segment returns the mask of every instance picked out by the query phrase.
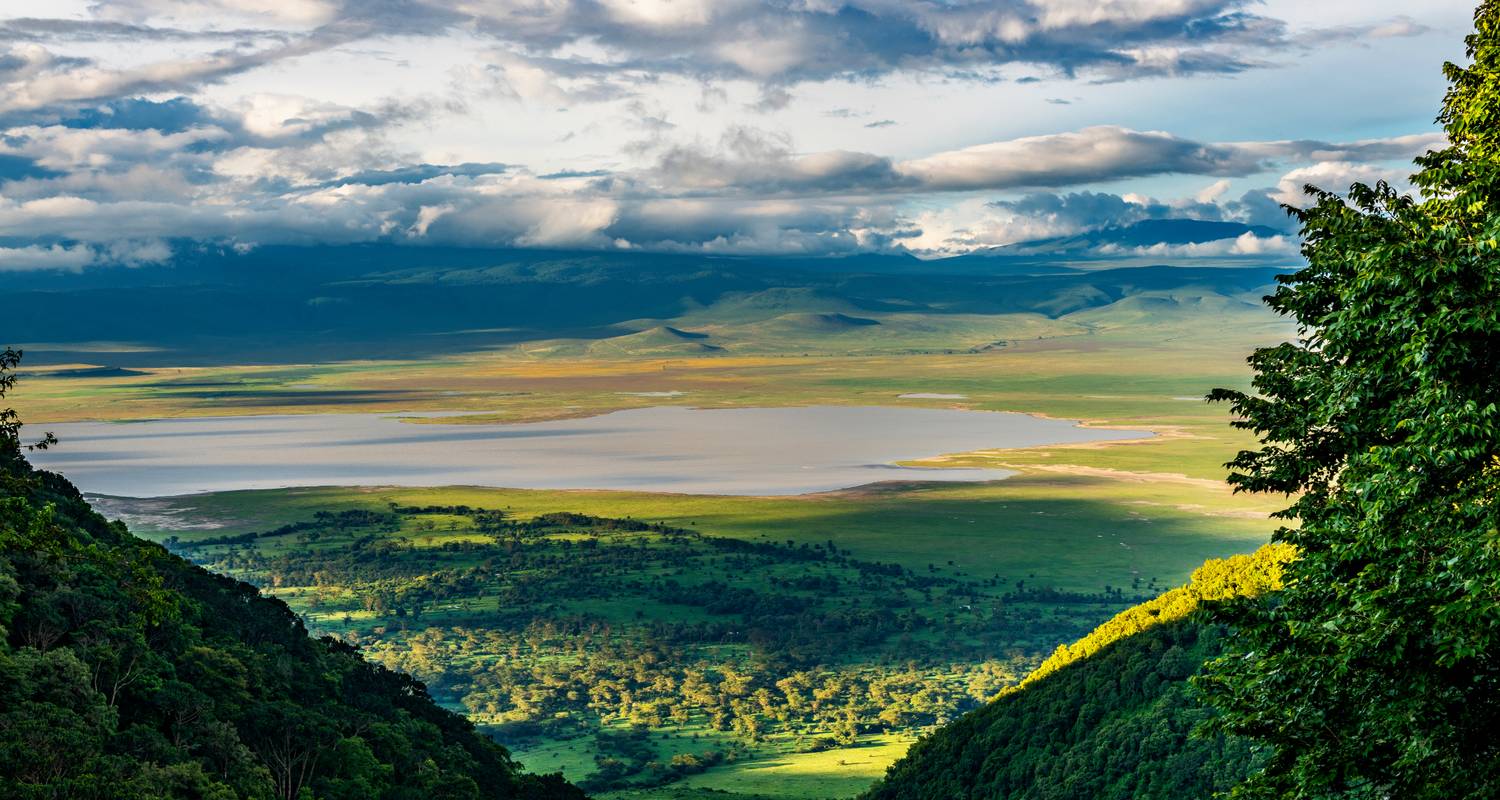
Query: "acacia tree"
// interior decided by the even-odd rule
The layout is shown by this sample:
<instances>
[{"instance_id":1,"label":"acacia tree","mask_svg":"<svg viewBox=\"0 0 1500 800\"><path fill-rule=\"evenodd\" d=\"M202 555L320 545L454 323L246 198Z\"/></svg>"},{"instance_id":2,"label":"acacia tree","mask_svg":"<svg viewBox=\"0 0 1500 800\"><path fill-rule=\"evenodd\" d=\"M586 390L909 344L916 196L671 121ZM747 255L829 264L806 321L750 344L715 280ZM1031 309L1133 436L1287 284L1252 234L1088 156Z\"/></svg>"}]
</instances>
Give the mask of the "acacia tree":
<instances>
[{"instance_id":1,"label":"acacia tree","mask_svg":"<svg viewBox=\"0 0 1500 800\"><path fill-rule=\"evenodd\" d=\"M1302 225L1308 267L1283 279L1268 304L1299 324L1300 340L1254 352L1254 393L1217 390L1209 398L1230 402L1239 427L1255 431L1262 444L1229 462L1236 490L1284 493L1294 498L1275 537L1301 551L1271 603L1226 605L1212 614L1238 631L1232 647L1198 683L1221 712L1217 725L1266 745L1265 770L1235 791L1238 797L1500 798L1500 356L1500 0L1485 0L1475 13L1476 31L1466 40L1471 66L1445 65L1450 84L1439 119L1450 145L1417 159L1419 200L1384 185L1354 185L1346 198L1308 188L1313 206L1292 212Z\"/></svg>"}]
</instances>

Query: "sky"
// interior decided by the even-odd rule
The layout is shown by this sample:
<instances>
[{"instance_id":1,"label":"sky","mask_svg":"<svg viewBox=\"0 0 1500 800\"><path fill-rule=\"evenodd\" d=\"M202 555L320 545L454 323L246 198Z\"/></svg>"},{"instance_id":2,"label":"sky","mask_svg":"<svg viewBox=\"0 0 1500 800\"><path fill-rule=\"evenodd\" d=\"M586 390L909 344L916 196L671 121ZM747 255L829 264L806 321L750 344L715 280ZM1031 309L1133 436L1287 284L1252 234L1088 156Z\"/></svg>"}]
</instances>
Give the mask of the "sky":
<instances>
[{"instance_id":1,"label":"sky","mask_svg":"<svg viewBox=\"0 0 1500 800\"><path fill-rule=\"evenodd\" d=\"M1433 121L1444 89L1443 61L1461 61L1473 5L1451 0L808 0L45 0L0 0L0 272L167 263L190 249L244 250L282 244L518 247L765 255L879 252L941 257L1166 217L1226 220L1268 227L1208 245L1158 245L1152 255L1209 257L1296 252L1296 239L1279 204L1299 202L1304 183L1341 191L1355 180L1405 184L1411 158L1444 141Z\"/></svg>"}]
</instances>

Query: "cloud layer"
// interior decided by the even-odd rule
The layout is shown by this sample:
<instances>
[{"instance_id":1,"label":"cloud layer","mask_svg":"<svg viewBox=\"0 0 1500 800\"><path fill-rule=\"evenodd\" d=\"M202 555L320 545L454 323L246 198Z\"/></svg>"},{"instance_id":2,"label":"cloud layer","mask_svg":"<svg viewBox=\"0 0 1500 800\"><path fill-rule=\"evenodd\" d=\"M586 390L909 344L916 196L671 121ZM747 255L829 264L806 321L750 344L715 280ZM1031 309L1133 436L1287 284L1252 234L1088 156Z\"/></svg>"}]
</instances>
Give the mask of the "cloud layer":
<instances>
[{"instance_id":1,"label":"cloud layer","mask_svg":"<svg viewBox=\"0 0 1500 800\"><path fill-rule=\"evenodd\" d=\"M1344 142L1296 139L1224 141L1097 122L921 149L867 146L908 126L886 114L839 107L821 115L865 133L863 144L802 149L787 128L760 122L793 111L802 94L842 85L877 94L886 82L1107 81L1228 76L1258 69L1290 53L1356 41L1425 35L1429 26L1408 16L1326 28L1295 29L1246 0L464 0L109 0L67 17L0 20L0 270L59 269L166 261L183 241L242 247L276 243L395 243L817 254L896 250L939 255L1167 216L1277 224L1278 203L1296 201L1301 183L1398 176L1400 163L1441 141L1431 133ZM594 156L585 167L538 163L474 143L493 125L522 140L537 108L586 118L558 140L614 124L618 151ZM444 61L429 92L374 97L360 74L331 83L311 63L406 64L413 55ZM693 86L700 116L718 113L719 125L690 124L652 99ZM1128 193L1123 182L1196 180L1191 198L1160 201ZM1264 245L1257 240L1225 244L1243 254ZM493 108L519 109L514 123ZM730 103L747 86L752 99Z\"/></svg>"}]
</instances>

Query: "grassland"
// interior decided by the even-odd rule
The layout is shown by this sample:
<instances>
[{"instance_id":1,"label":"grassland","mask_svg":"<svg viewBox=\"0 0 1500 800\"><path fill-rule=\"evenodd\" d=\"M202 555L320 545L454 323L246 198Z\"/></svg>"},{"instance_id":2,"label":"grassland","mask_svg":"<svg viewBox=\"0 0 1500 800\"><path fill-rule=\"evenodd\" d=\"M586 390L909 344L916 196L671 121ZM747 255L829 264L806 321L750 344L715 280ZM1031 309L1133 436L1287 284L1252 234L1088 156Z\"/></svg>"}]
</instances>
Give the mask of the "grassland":
<instances>
[{"instance_id":1,"label":"grassland","mask_svg":"<svg viewBox=\"0 0 1500 800\"><path fill-rule=\"evenodd\" d=\"M994 314L871 312L820 295L773 290L744 297L730 296L672 319L641 319L615 325L618 335L584 339L542 339L481 351L403 360L199 367L52 365L28 383L20 410L33 423L67 420L344 411L461 410L482 413L471 421L522 421L596 414L618 409L665 404L711 407L831 404L951 404L976 409L1026 411L1091 420L1220 422L1223 414L1190 408L1212 386L1244 384L1247 374L1242 361L1252 347L1285 339L1291 331L1248 296L1154 293L1130 296L1111 304L1051 317L1036 312ZM959 402L899 398L910 393L965 395Z\"/></svg>"},{"instance_id":2,"label":"grassland","mask_svg":"<svg viewBox=\"0 0 1500 800\"><path fill-rule=\"evenodd\" d=\"M820 495L785 498L719 497L588 491L524 491L489 488L305 488L105 503L141 533L183 545L306 521L316 514L459 505L503 511L513 521L562 511L638 520L751 543L837 548L856 560L896 564L913 574L962 583L989 581L996 597L1025 584L1079 595L1146 594L1179 583L1203 560L1251 550L1266 540L1277 500L1232 495L1224 485L1222 463L1251 440L1228 427L1226 411L1198 399L1215 386L1245 387L1244 356L1254 347L1285 339L1288 329L1242 301L1170 305L1141 301L1062 316L924 317L778 305L769 313L746 306L633 324L617 338L539 341L492 351L410 361L79 372L28 381L22 411L30 422L228 414L428 410L481 412L469 421L527 421L645 406L901 405L1020 411L1158 433L1146 441L947 454L923 464L1003 466L1020 474L999 483L879 485ZM617 789L615 797L705 798L722 789L749 798L847 797L869 784L930 721L860 730L852 743L809 750L815 730L768 730L756 738L716 729L698 714L645 736L658 761L709 749L734 758L654 789ZM194 557L261 582L303 611L316 630L355 636L377 656L410 667L397 649L423 630L486 630L497 627L459 607L426 609L421 621L391 623L317 587L276 582L259 570L272 560L301 558L351 541L332 534L318 543L290 536L256 540L251 567L209 547ZM1112 611L1111 603L1018 602L1009 601L1044 629L1007 628L976 642L1011 678ZM558 602L545 615L585 617L627 629L641 621L704 621L703 610L634 595ZM612 742L571 734L513 739L522 759L533 769L560 769L580 780L594 774ZM488 535L436 517L426 529L403 522L380 538L424 552L489 542ZM936 685L971 674L988 660L976 651L929 657L914 667ZM890 660L884 645L823 669L855 675ZM692 663L744 663L744 649L697 650ZM590 723L635 737L627 716ZM555 641L536 651L553 660L566 650Z\"/></svg>"},{"instance_id":3,"label":"grassland","mask_svg":"<svg viewBox=\"0 0 1500 800\"><path fill-rule=\"evenodd\" d=\"M1076 591L1096 591L1105 584L1128 585L1136 578L1178 581L1206 558L1253 549L1265 540L1270 528L1261 510L1269 509L1219 488L1164 480L1128 480L1087 475L1043 474L1025 474L999 483L895 485L821 495L781 498L727 497L592 491L532 491L496 489L310 488L197 495L154 503L149 513L158 518L125 518L146 535L217 536L265 529L305 519L320 510L375 509L393 502L405 505L475 505L525 517L562 510L602 516L625 517L691 528L709 535L754 540L766 537L816 545L831 539L869 558L923 568L929 563L949 564L974 574L1032 575L1049 585ZM196 521L213 524L210 530L183 530ZM268 546L295 547L294 541Z\"/></svg>"}]
</instances>

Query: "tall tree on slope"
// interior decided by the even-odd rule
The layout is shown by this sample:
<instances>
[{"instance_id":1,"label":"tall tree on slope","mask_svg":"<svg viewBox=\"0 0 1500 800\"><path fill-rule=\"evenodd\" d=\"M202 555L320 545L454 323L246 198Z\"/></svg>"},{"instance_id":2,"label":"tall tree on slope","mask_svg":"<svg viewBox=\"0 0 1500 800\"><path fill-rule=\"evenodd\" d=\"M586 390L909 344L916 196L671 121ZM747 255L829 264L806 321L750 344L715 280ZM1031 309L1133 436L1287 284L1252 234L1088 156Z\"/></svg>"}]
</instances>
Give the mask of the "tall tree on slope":
<instances>
[{"instance_id":1,"label":"tall tree on slope","mask_svg":"<svg viewBox=\"0 0 1500 800\"><path fill-rule=\"evenodd\" d=\"M1265 770L1235 792L1238 797L1500 798L1500 430L1500 108L1500 0L1485 0L1475 12L1476 32L1467 39L1470 66L1445 65L1450 84L1440 118L1450 146L1419 158L1413 182L1423 197L1406 197L1384 184L1353 186L1346 198L1308 188L1313 207L1293 212L1302 224L1308 267L1284 279L1269 305L1300 322L1302 339L1254 353L1255 394L1218 390L1209 397L1230 402L1240 427L1255 431L1263 444L1229 463L1237 490L1294 495L1276 538L1301 549L1274 603L1230 605L1215 616L1240 632L1232 650L1199 683L1220 711L1221 728L1260 740L1269 752Z\"/></svg>"}]
</instances>

